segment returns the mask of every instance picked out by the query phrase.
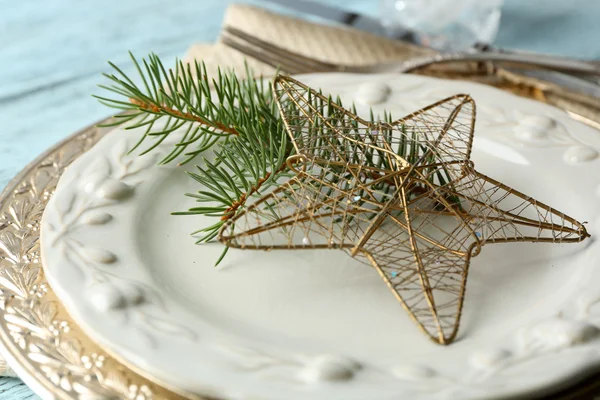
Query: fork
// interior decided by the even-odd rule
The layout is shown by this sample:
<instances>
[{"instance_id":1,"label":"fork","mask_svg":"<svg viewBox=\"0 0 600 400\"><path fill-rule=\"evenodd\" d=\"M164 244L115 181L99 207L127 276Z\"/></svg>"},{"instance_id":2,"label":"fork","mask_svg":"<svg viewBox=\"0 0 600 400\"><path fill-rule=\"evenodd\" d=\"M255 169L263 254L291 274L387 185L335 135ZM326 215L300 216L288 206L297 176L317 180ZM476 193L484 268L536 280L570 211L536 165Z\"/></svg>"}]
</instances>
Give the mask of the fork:
<instances>
[{"instance_id":1,"label":"fork","mask_svg":"<svg viewBox=\"0 0 600 400\"><path fill-rule=\"evenodd\" d=\"M250 57L291 74L326 72L379 73L398 73L407 72L433 64L463 61L487 61L506 62L533 67L600 76L600 66L586 61L548 56L519 53L468 53L464 52L444 53L398 62L399 61L362 65L346 65L322 61L297 53L251 35L234 27L226 26L221 40L224 44Z\"/></svg>"}]
</instances>

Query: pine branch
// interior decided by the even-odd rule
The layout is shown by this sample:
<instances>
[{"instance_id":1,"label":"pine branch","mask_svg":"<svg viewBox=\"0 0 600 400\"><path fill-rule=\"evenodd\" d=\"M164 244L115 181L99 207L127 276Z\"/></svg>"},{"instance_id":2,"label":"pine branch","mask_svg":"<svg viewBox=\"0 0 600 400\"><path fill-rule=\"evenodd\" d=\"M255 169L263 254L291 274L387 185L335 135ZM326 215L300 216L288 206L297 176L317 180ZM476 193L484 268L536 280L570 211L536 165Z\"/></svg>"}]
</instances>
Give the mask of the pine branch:
<instances>
[{"instance_id":1,"label":"pine branch","mask_svg":"<svg viewBox=\"0 0 600 400\"><path fill-rule=\"evenodd\" d=\"M284 172L287 167L286 163L283 163L277 170L272 172L268 172L265 176L261 178L257 181L256 185L252 186L248 192L242 193L236 201L234 201L232 205L226 209L224 214L221 218L222 221L226 221L233 217L238 209L245 206L246 201L250 198L256 193L259 193L263 186L268 180L272 174L279 174Z\"/></svg>"},{"instance_id":2,"label":"pine branch","mask_svg":"<svg viewBox=\"0 0 600 400\"><path fill-rule=\"evenodd\" d=\"M132 151L150 139L153 141L142 154L152 151L174 131L186 131L173 150L162 162L167 163L184 154L183 164L188 162L214 144L218 138L242 135L249 130L255 129L255 122L265 117L272 118L271 108L272 98L269 88L261 81L248 76L246 80L239 80L233 72L225 73L219 72L216 79L209 79L204 63L185 64L177 60L175 70L166 70L161 60L154 53L140 62L130 53L131 58L136 68L141 85L137 84L113 63L109 63L114 70L114 74L103 74L109 81L109 85L98 85L116 97L95 96L102 104L128 112L124 115L118 115L109 126L124 125L128 129L145 128L145 132Z\"/></svg>"},{"instance_id":3,"label":"pine branch","mask_svg":"<svg viewBox=\"0 0 600 400\"><path fill-rule=\"evenodd\" d=\"M241 135L234 127L226 126L217 121L212 123L198 116L193 115L190 113L181 112L172 108L169 108L163 105L158 105L144 102L131 97L130 102L138 107L138 110L156 114L165 114L185 120L198 122L199 124L211 127L219 130L223 132L237 136Z\"/></svg>"}]
</instances>

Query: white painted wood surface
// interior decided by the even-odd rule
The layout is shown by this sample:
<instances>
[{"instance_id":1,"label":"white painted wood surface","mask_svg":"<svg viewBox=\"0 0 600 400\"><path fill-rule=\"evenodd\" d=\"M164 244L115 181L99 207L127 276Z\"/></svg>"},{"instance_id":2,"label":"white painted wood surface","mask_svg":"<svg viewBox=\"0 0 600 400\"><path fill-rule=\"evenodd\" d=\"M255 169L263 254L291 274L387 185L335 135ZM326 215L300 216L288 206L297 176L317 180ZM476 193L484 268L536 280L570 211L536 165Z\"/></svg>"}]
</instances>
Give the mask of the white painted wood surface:
<instances>
[{"instance_id":1,"label":"white painted wood surface","mask_svg":"<svg viewBox=\"0 0 600 400\"><path fill-rule=\"evenodd\" d=\"M133 72L126 52L130 50L141 56L153 50L168 62L181 55L194 42L212 42L217 38L221 21L228 1L218 0L182 0L169 2L162 0L0 0L0 187L4 186L21 169L45 149L75 131L111 114L110 110L97 103L89 94L100 92L96 87L101 81L100 73L110 71L105 61L110 60L122 66L125 72ZM502 46L591 58L600 58L600 26L597 22L600 16L600 0L507 0L497 43ZM18 379L0 378L0 399L28 399L36 397ZM373 14L377 13L378 0L321 0L358 11Z\"/></svg>"}]
</instances>

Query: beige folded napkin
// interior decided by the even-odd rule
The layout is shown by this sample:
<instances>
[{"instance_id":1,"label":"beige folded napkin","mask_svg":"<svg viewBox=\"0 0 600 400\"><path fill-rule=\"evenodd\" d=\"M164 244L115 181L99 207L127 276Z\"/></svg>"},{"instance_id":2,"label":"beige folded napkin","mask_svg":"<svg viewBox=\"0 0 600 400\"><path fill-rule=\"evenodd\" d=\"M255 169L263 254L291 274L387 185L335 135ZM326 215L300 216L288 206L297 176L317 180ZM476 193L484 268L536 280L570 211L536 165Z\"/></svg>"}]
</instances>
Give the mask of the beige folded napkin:
<instances>
[{"instance_id":1,"label":"beige folded napkin","mask_svg":"<svg viewBox=\"0 0 600 400\"><path fill-rule=\"evenodd\" d=\"M352 65L370 64L393 60L402 60L435 54L432 50L396 41L356 30L335 26L322 25L274 13L261 8L248 5L236 4L229 7L222 25L235 27L260 39L271 42L299 53L323 61ZM214 45L194 44L187 53L183 61L202 60L207 64L208 73L214 72L218 66L240 70L244 69L244 55L218 42ZM271 75L276 69L250 58L247 63L256 74Z\"/></svg>"}]
</instances>

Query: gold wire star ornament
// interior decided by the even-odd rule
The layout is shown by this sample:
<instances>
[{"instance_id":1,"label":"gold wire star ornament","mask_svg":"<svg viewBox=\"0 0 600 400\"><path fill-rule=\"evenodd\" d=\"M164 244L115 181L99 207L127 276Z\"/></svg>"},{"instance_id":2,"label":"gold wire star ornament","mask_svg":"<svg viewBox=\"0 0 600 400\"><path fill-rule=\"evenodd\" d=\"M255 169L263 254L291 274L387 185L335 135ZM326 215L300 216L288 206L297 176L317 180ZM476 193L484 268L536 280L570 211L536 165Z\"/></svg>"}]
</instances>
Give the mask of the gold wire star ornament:
<instances>
[{"instance_id":1,"label":"gold wire star ornament","mask_svg":"<svg viewBox=\"0 0 600 400\"><path fill-rule=\"evenodd\" d=\"M470 259L478 254L484 244L506 242L579 242L590 236L582 223L475 170L470 158L475 122L475 104L471 97L462 94L447 98L393 122L367 122L291 77L277 76L273 83L273 91L296 154L288 158L287 165L296 175L228 220L219 232L219 240L230 247L245 249L343 249L352 256L374 267L414 321L430 338L441 344L449 344L456 336L461 316Z\"/></svg>"}]
</instances>

